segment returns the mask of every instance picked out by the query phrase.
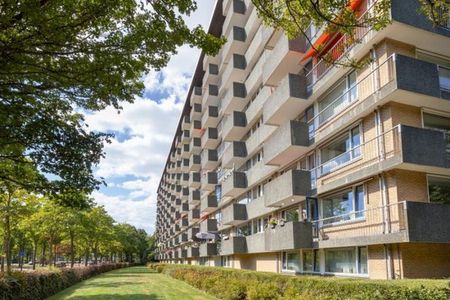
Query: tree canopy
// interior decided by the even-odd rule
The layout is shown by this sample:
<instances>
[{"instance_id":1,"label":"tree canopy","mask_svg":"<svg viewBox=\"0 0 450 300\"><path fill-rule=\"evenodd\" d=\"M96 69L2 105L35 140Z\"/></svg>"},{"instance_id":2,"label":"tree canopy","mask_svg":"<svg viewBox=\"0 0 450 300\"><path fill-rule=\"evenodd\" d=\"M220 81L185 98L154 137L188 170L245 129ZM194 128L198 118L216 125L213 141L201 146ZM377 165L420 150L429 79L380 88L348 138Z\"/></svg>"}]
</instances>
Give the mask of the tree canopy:
<instances>
[{"instance_id":1,"label":"tree canopy","mask_svg":"<svg viewBox=\"0 0 450 300\"><path fill-rule=\"evenodd\" d=\"M200 48L208 54L217 53L224 41L209 34L200 26L189 28L182 17L193 13L197 6L195 0L76 0L26 0L22 1L0 0L0 180L2 184L13 182L23 188L57 196L62 193L76 195L89 193L104 181L94 177L92 170L103 156L103 143L108 141L109 135L90 131L82 115L87 111L96 111L112 106L120 111L121 102L130 102L143 91L143 75L151 69L159 69L165 66L178 47L184 44ZM32 181L21 175L27 167L37 171ZM83 199L72 199L63 197L71 203L83 203Z\"/></svg>"}]
</instances>

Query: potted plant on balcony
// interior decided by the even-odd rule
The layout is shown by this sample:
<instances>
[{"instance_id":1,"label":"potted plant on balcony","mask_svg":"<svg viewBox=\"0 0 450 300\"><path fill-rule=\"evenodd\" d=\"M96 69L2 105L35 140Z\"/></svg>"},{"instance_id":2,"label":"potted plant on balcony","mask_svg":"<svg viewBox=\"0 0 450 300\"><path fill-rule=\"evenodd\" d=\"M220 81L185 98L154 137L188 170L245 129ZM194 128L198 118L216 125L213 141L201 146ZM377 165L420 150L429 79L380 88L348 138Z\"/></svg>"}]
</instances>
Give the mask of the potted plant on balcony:
<instances>
[{"instance_id":1,"label":"potted plant on balcony","mask_svg":"<svg viewBox=\"0 0 450 300\"><path fill-rule=\"evenodd\" d=\"M271 218L268 224L269 224L270 228L274 229L275 227L278 223L277 219L273 218Z\"/></svg>"}]
</instances>

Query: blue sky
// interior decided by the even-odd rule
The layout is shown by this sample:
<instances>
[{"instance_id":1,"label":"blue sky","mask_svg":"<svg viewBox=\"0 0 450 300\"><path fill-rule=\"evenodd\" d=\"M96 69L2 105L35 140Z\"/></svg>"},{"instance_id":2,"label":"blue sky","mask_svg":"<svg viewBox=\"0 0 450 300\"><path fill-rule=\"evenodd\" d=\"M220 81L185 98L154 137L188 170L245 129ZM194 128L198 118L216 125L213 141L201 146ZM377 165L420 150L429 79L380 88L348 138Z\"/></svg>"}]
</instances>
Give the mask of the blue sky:
<instances>
[{"instance_id":1,"label":"blue sky","mask_svg":"<svg viewBox=\"0 0 450 300\"><path fill-rule=\"evenodd\" d=\"M156 205L156 191L184 102L191 79L200 51L184 45L170 61L167 67L158 72L152 71L144 75L145 91L142 97L136 97L134 104L124 104L120 114L111 108L86 116L86 121L93 130L115 133L115 137L110 144L105 145L106 156L101 162L95 172L96 176L103 177L109 185L92 194L98 204L103 205L113 218L118 222L127 222L150 233L154 232ZM198 11L186 18L186 22L192 27L199 24L207 29L215 3L213 0L198 0Z\"/></svg>"}]
</instances>

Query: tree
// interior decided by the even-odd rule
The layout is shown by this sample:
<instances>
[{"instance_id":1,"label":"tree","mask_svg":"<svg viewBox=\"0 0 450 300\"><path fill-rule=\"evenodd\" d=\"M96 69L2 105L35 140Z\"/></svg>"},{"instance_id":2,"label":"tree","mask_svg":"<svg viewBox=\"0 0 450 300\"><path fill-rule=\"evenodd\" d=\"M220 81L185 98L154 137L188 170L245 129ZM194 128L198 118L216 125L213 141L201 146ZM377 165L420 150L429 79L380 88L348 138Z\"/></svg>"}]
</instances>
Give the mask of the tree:
<instances>
[{"instance_id":1,"label":"tree","mask_svg":"<svg viewBox=\"0 0 450 300\"><path fill-rule=\"evenodd\" d=\"M358 28L372 28L375 30L380 30L386 27L390 22L390 6L391 0L377 0L372 7L372 12L361 15L357 9L352 9L351 6L353 1L343 0L252 0L259 14L267 25L284 30L290 39L294 39L300 36L304 36L314 50L318 53L318 57L330 64L349 66L359 66L358 62L341 52L341 58L337 61L333 54L322 50L326 49L326 45L316 45L312 42L311 35L309 31L311 24L315 28L325 28L325 32L346 35L347 39L341 39L342 43L340 47L344 48L351 44L358 43L360 38L358 35ZM420 13L423 13L435 26L438 25L448 24L449 20L450 3L446 0L419 0L421 6Z\"/></svg>"},{"instance_id":2,"label":"tree","mask_svg":"<svg viewBox=\"0 0 450 300\"><path fill-rule=\"evenodd\" d=\"M201 26L190 29L181 17L188 15L196 9L196 2L192 0L83 0L79 1L65 0L30 0L18 1L2 0L0 8L0 163L13 163L16 168L33 167L41 175L33 181L25 181L9 168L0 168L0 180L13 182L26 189L56 196L76 191L88 194L104 181L93 176L92 169L103 156L102 144L110 138L108 134L90 132L81 112L102 110L109 105L119 110L121 101L130 102L143 91L142 75L151 68L158 69L165 66L178 47L184 44L201 48L208 54L217 53L224 41L206 33ZM82 199L63 197L63 201L83 205ZM41 176L50 173L54 176Z\"/></svg>"}]
</instances>

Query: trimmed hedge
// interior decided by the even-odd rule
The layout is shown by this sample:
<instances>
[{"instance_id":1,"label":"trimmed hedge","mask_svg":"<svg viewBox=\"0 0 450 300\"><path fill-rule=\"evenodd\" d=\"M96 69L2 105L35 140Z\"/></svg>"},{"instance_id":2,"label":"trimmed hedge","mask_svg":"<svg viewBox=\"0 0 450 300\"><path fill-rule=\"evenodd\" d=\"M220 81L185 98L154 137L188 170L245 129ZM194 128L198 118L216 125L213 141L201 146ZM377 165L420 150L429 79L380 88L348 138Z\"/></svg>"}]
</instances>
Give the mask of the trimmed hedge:
<instances>
[{"instance_id":1,"label":"trimmed hedge","mask_svg":"<svg viewBox=\"0 0 450 300\"><path fill-rule=\"evenodd\" d=\"M13 272L10 277L0 273L0 299L5 300L26 300L30 299L35 300L45 299L74 284L91 277L102 273L129 266L129 263L115 263L111 264L102 264L73 269L67 268L51 271L16 272Z\"/></svg>"},{"instance_id":2,"label":"trimmed hedge","mask_svg":"<svg viewBox=\"0 0 450 300\"><path fill-rule=\"evenodd\" d=\"M289 276L280 274L201 266L152 264L148 268L167 274L176 279L181 280L220 299L231 300L269 300L276 299L280 300L313 299L356 299L361 300L366 299L370 300L387 299L391 300L404 299L422 299L439 300L450 299L450 281L438 280L403 280L389 281L311 276Z\"/></svg>"}]
</instances>

